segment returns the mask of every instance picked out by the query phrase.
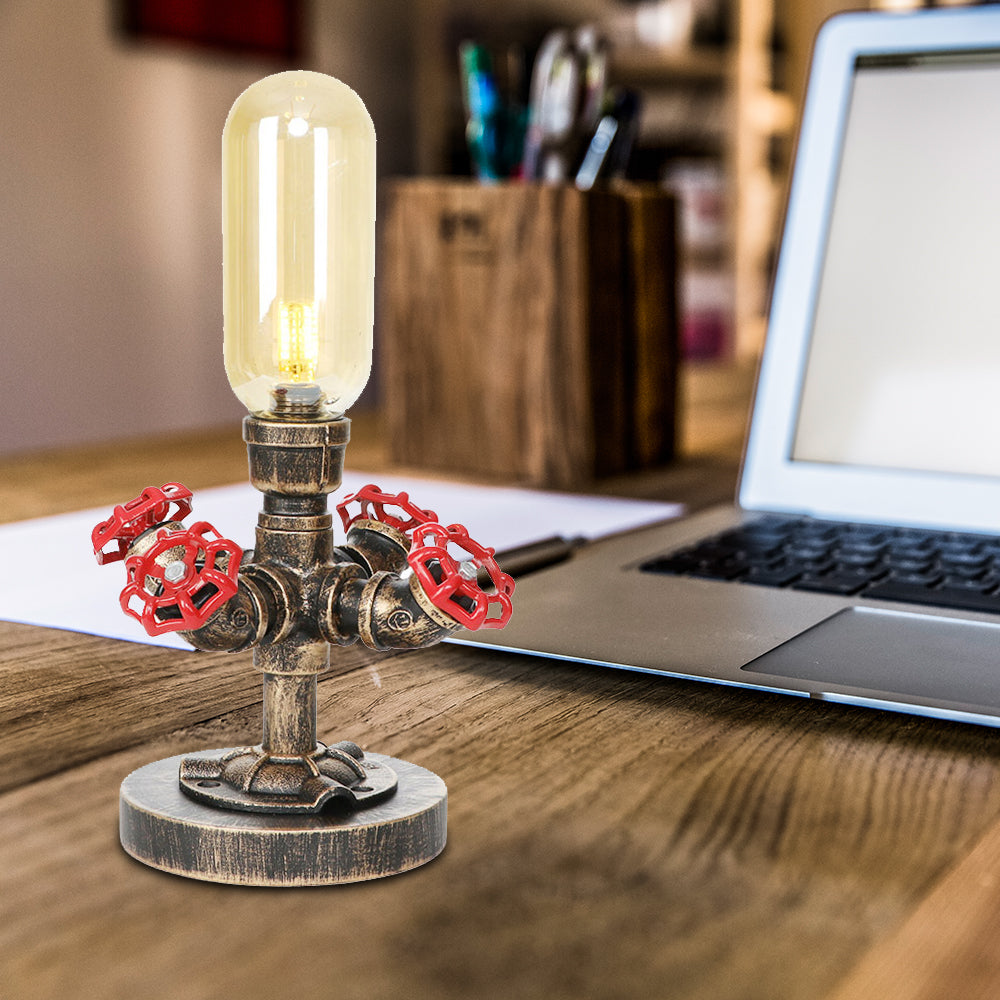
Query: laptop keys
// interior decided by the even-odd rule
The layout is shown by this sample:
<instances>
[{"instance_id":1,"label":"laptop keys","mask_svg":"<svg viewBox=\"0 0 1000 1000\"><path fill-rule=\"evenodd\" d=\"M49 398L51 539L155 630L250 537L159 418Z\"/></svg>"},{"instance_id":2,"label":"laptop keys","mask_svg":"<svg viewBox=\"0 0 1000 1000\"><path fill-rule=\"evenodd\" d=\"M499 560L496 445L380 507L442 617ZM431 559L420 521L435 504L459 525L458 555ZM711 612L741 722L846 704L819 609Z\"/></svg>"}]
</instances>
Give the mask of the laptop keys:
<instances>
[{"instance_id":1,"label":"laptop keys","mask_svg":"<svg viewBox=\"0 0 1000 1000\"><path fill-rule=\"evenodd\" d=\"M1000 540L976 535L818 521L765 518L668 555L651 560L641 567L644 571L722 580L736 580L748 584L945 607L957 609L1000 613Z\"/></svg>"},{"instance_id":2,"label":"laptop keys","mask_svg":"<svg viewBox=\"0 0 1000 1000\"><path fill-rule=\"evenodd\" d=\"M846 596L855 594L868 584L867 576L861 576L832 572L821 576L804 576L792 584L793 589L836 594Z\"/></svg>"}]
</instances>

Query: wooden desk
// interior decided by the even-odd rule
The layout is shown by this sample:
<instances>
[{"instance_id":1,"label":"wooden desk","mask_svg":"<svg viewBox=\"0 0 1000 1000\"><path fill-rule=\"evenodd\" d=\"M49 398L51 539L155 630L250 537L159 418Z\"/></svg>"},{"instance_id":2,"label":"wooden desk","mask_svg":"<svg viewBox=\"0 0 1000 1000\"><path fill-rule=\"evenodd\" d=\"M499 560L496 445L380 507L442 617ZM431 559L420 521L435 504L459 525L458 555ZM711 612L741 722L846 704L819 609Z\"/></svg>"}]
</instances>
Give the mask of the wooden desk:
<instances>
[{"instance_id":1,"label":"wooden desk","mask_svg":"<svg viewBox=\"0 0 1000 1000\"><path fill-rule=\"evenodd\" d=\"M179 652L0 622L0 997L21 998L348 998L661 998L839 1000L996 997L1000 981L995 935L1000 917L1000 744L991 730L455 647L378 657L355 647L343 651L320 686L319 737L348 740L425 765L444 777L450 789L449 844L441 858L413 873L373 883L303 890L242 889L179 879L132 862L117 845L117 785L131 769L178 752L255 740L259 735L260 695L246 656ZM242 476L242 450L235 431L159 452L139 448L128 470L119 448L0 463L0 510L5 518L122 500L147 479L188 478L193 489ZM695 455L673 474L675 487L712 455ZM360 443L348 455L378 455Z\"/></svg>"}]
</instances>

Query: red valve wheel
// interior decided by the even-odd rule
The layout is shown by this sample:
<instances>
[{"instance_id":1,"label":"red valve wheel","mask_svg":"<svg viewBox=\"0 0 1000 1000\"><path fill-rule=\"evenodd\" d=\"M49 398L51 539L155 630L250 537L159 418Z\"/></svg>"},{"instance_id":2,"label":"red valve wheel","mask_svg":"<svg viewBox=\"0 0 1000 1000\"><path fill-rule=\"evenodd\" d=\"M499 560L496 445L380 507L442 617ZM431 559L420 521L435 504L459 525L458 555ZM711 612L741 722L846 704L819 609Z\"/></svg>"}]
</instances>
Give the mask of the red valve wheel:
<instances>
[{"instance_id":1,"label":"red valve wheel","mask_svg":"<svg viewBox=\"0 0 1000 1000\"><path fill-rule=\"evenodd\" d=\"M368 484L341 501L336 508L341 517L345 532L359 519L372 519L391 526L407 534L421 524L437 522L437 516L433 511L421 509L412 502L406 492L395 494L384 493L375 484ZM359 511L351 517L347 508L355 502L359 504Z\"/></svg>"},{"instance_id":2,"label":"red valve wheel","mask_svg":"<svg viewBox=\"0 0 1000 1000\"><path fill-rule=\"evenodd\" d=\"M179 483L168 483L161 487L147 487L139 496L128 502L115 507L109 519L96 525L92 533L92 543L98 563L102 565L124 559L130 544L136 537L157 524L170 520L181 520L191 512L191 491ZM117 542L117 548L107 548L113 542Z\"/></svg>"},{"instance_id":3,"label":"red valve wheel","mask_svg":"<svg viewBox=\"0 0 1000 1000\"><path fill-rule=\"evenodd\" d=\"M494 549L483 546L470 537L466 528L458 523L445 527L435 523L426 523L416 527L408 562L424 591L435 606L470 630L482 628L503 628L510 618L512 611L511 595L515 585L512 577L502 572L494 557ZM480 569L488 575L490 589L484 589L479 582ZM456 558L448 549L453 546L471 558Z\"/></svg>"},{"instance_id":4,"label":"red valve wheel","mask_svg":"<svg viewBox=\"0 0 1000 1000\"><path fill-rule=\"evenodd\" d=\"M206 521L196 523L182 531L172 531L165 528L158 532L156 540L145 552L126 558L128 583L121 593L120 601L123 611L140 622L150 636L157 636L166 632L201 628L218 608L236 594L238 587L237 577L243 552L233 541L224 538Z\"/></svg>"}]
</instances>

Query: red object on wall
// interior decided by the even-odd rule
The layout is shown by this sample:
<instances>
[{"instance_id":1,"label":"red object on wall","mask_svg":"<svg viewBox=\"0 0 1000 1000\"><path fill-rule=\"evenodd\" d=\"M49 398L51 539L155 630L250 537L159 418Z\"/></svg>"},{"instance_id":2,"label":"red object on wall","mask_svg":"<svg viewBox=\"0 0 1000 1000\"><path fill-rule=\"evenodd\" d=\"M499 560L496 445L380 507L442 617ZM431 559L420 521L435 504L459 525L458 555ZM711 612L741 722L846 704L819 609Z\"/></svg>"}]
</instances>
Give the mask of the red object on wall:
<instances>
[{"instance_id":1,"label":"red object on wall","mask_svg":"<svg viewBox=\"0 0 1000 1000\"><path fill-rule=\"evenodd\" d=\"M289 61L300 59L303 53L303 5L301 0L254 0L253 4L242 0L118 0L120 25L125 36L137 41L166 40L239 53L268 56Z\"/></svg>"}]
</instances>

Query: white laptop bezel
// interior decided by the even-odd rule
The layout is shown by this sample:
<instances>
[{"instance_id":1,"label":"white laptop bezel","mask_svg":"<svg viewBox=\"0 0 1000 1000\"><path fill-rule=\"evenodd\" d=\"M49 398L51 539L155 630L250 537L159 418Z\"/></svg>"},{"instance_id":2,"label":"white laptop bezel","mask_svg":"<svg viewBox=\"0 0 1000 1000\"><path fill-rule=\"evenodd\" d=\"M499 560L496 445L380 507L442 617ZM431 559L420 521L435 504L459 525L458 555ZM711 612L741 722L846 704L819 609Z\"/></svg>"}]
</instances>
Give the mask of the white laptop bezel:
<instances>
[{"instance_id":1,"label":"white laptop bezel","mask_svg":"<svg viewBox=\"0 0 1000 1000\"><path fill-rule=\"evenodd\" d=\"M989 531L1000 531L1000 479L793 462L790 455L831 206L839 169L841 147L857 56L1000 47L1000 7L929 11L910 14L844 14L827 21L817 38L774 288L766 342L739 491L739 504L746 510L794 511L821 517Z\"/></svg>"}]
</instances>

